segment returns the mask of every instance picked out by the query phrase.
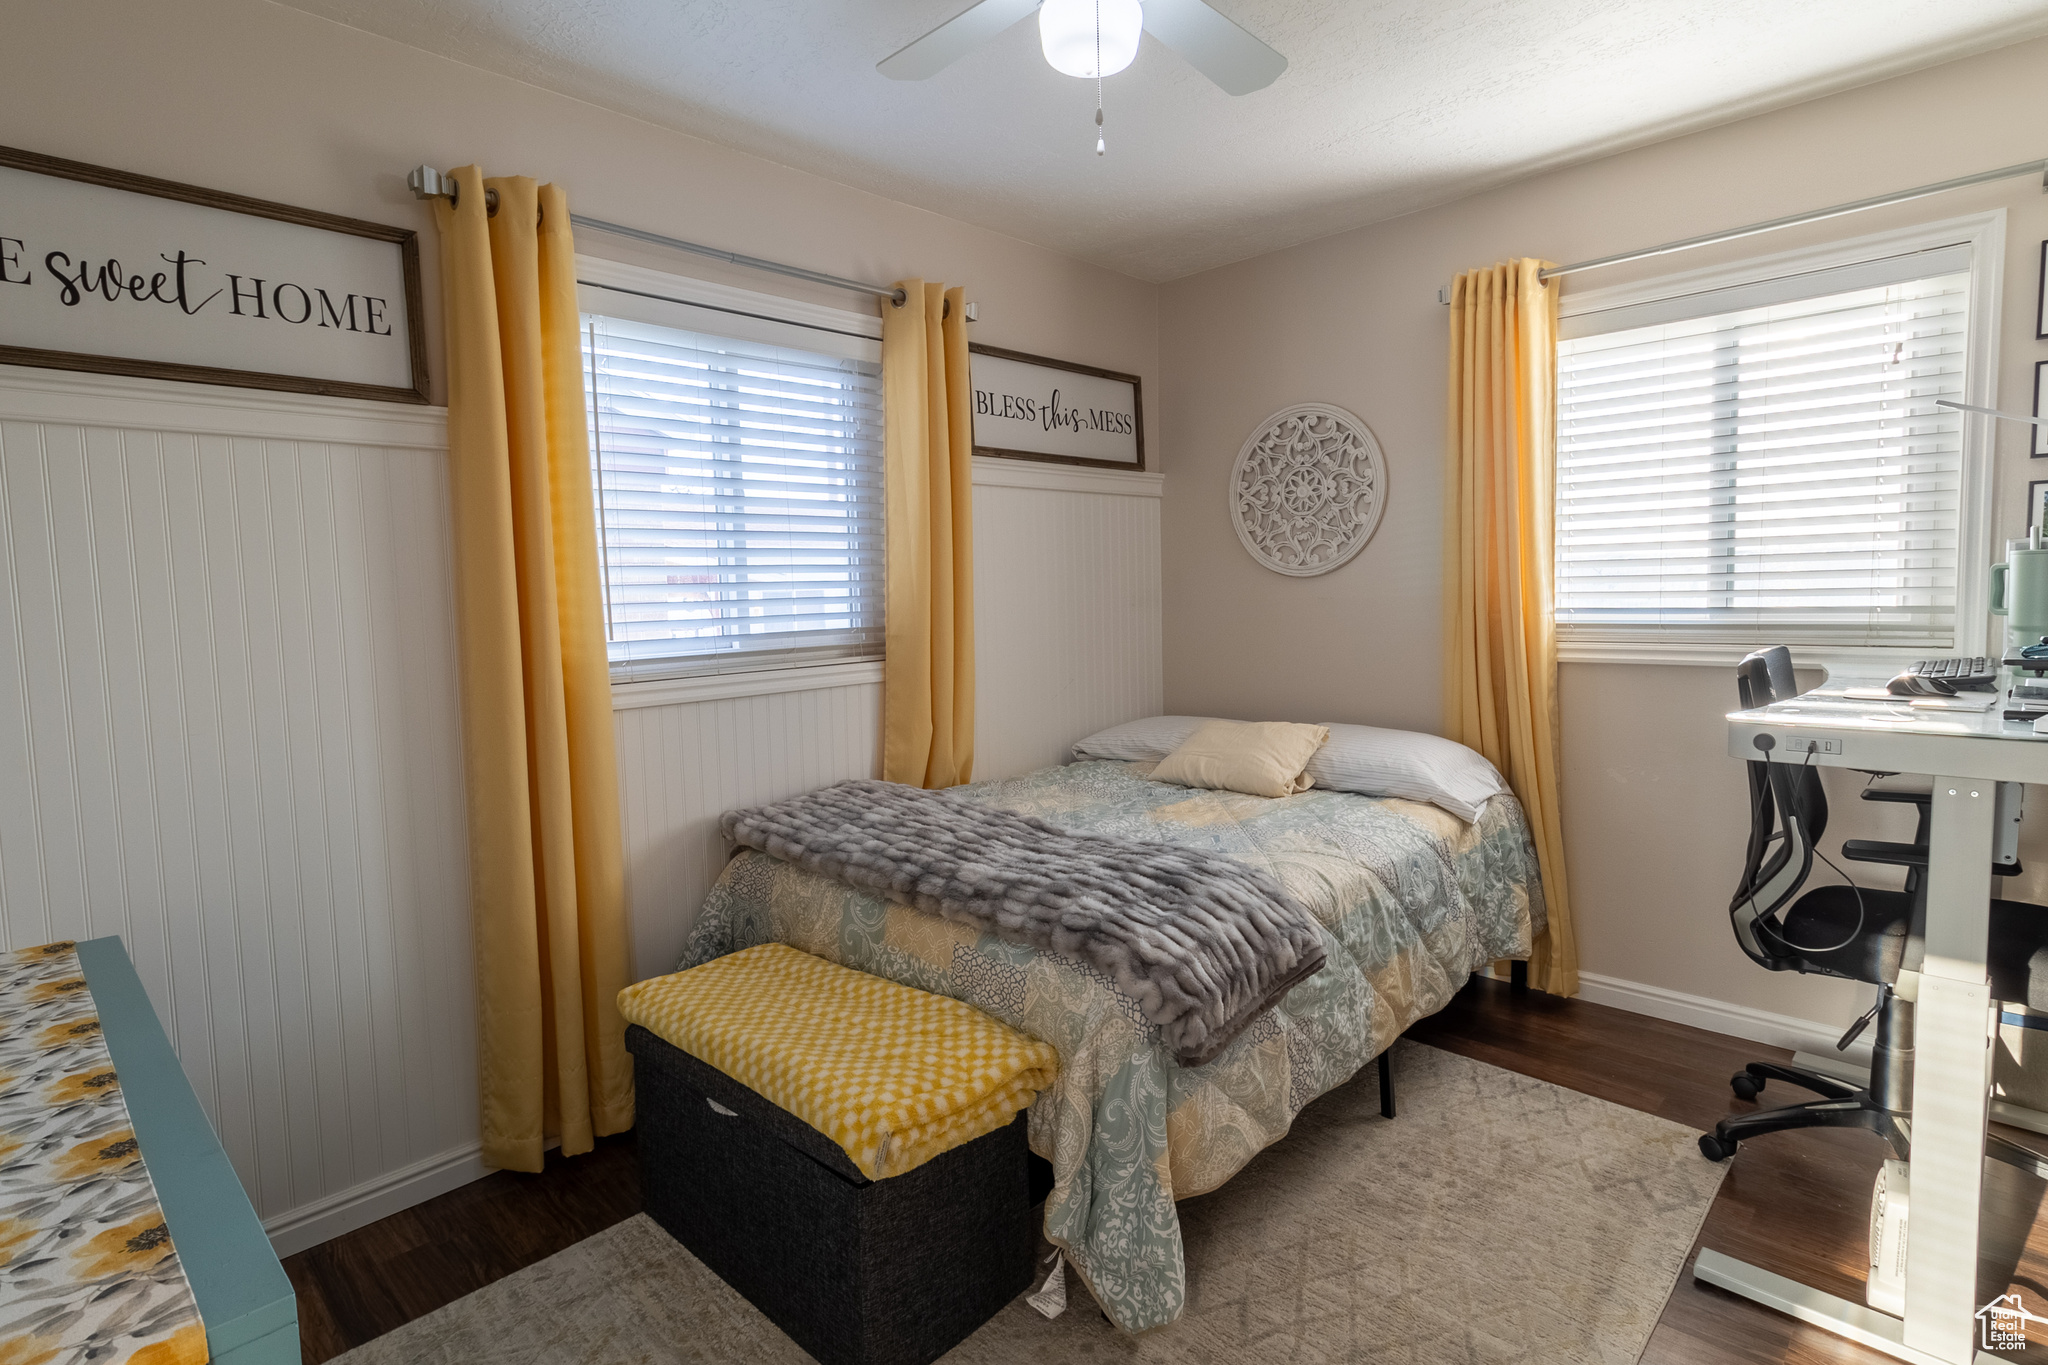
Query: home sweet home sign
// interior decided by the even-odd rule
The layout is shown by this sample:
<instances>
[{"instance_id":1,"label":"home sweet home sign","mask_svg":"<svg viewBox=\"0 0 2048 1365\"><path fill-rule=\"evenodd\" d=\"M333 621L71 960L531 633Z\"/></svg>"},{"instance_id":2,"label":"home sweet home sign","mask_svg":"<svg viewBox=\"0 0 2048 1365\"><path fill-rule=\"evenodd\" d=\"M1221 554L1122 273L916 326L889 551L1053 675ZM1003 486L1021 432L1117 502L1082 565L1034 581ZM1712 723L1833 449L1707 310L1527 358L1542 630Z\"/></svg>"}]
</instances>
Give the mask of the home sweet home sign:
<instances>
[{"instance_id":1,"label":"home sweet home sign","mask_svg":"<svg viewBox=\"0 0 2048 1365\"><path fill-rule=\"evenodd\" d=\"M428 401L417 240L415 232L0 147L0 363L413 403Z\"/></svg>"}]
</instances>

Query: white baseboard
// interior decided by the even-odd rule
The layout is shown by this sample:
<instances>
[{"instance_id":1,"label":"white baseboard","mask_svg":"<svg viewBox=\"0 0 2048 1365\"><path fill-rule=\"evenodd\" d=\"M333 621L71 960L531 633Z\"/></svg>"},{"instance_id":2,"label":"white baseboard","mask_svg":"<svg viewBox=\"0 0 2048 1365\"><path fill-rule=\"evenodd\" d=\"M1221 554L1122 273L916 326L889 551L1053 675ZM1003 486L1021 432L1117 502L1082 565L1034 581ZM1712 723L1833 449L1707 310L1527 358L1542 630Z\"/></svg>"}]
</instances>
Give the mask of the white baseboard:
<instances>
[{"instance_id":1,"label":"white baseboard","mask_svg":"<svg viewBox=\"0 0 2048 1365\"><path fill-rule=\"evenodd\" d=\"M479 1144L473 1142L427 1158L264 1221L275 1252L281 1259L469 1183L491 1172L481 1159Z\"/></svg>"},{"instance_id":2,"label":"white baseboard","mask_svg":"<svg viewBox=\"0 0 2048 1365\"><path fill-rule=\"evenodd\" d=\"M1834 1050L1843 1029L1839 1027L1603 975L1581 972L1578 998L1667 1021L1688 1025L1776 1047L1836 1057L1867 1069L1870 1063L1872 1034L1868 1031L1843 1053Z\"/></svg>"}]
</instances>

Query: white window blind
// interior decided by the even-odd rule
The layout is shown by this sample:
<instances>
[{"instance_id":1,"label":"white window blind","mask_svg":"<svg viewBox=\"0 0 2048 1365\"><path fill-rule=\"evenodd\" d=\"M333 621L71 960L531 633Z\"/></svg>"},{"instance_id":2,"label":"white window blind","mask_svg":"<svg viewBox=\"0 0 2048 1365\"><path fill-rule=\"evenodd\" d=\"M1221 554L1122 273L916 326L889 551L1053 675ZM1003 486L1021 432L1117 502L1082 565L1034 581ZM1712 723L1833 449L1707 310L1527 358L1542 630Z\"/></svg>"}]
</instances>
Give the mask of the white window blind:
<instances>
[{"instance_id":1,"label":"white window blind","mask_svg":"<svg viewBox=\"0 0 2048 1365\"><path fill-rule=\"evenodd\" d=\"M1964 396L1970 256L1967 244L1567 319L1559 356L1555 603L1561 639L1581 642L1674 640L1950 648L1955 638L1962 449L1960 414L1934 403Z\"/></svg>"},{"instance_id":2,"label":"white window blind","mask_svg":"<svg viewBox=\"0 0 2048 1365\"><path fill-rule=\"evenodd\" d=\"M875 362L586 313L583 318L584 355L609 650L616 676L650 676L702 667L754 667L878 655L882 652L883 461L880 365Z\"/></svg>"}]
</instances>

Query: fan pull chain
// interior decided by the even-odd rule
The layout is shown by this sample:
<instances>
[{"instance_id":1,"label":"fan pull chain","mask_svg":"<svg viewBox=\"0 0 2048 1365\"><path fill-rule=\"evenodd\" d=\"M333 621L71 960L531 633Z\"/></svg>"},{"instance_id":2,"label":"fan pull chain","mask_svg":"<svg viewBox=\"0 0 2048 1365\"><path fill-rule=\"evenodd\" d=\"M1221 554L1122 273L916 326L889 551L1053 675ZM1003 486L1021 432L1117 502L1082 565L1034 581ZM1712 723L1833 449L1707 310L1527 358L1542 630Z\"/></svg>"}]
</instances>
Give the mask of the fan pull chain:
<instances>
[{"instance_id":1,"label":"fan pull chain","mask_svg":"<svg viewBox=\"0 0 2048 1365\"><path fill-rule=\"evenodd\" d=\"M1098 106L1095 116L1095 122L1098 133L1096 152L1099 157L1104 155L1106 148L1103 131L1104 117L1103 105L1100 15L1100 0L1096 0L1095 8L1096 16L1096 62L1098 93Z\"/></svg>"}]
</instances>

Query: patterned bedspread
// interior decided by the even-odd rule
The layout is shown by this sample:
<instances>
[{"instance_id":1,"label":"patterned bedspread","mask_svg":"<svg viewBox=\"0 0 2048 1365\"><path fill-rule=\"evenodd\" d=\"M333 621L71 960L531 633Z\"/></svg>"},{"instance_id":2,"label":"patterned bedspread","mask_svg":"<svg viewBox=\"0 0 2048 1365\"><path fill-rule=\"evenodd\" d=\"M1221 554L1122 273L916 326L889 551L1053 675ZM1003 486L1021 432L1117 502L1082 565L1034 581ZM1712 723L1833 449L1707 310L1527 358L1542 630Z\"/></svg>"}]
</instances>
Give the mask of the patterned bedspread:
<instances>
[{"instance_id":1,"label":"patterned bedspread","mask_svg":"<svg viewBox=\"0 0 2048 1365\"><path fill-rule=\"evenodd\" d=\"M964 1001L1055 1046L1060 1076L1031 1109L1031 1146L1054 1165L1057 1183L1045 1206L1045 1229L1117 1324L1134 1332L1173 1321L1186 1299L1185 1271L1174 1200L1212 1191L1283 1134L1308 1101L1348 1080L1415 1020L1442 1008L1474 969L1493 959L1526 955L1544 916L1536 860L1521 807L1509 796L1495 797L1472 826L1426 804L1317 790L1279 800L1149 782L1150 764L1086 762L956 789L956 793L1074 830L1197 846L1267 869L1321 922L1328 962L1211 1062L1180 1067L1132 1002L1078 960L1006 942L826 879L751 850L734 857L705 903L680 968L765 942L783 942L851 967Z\"/></svg>"}]
</instances>

